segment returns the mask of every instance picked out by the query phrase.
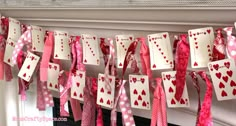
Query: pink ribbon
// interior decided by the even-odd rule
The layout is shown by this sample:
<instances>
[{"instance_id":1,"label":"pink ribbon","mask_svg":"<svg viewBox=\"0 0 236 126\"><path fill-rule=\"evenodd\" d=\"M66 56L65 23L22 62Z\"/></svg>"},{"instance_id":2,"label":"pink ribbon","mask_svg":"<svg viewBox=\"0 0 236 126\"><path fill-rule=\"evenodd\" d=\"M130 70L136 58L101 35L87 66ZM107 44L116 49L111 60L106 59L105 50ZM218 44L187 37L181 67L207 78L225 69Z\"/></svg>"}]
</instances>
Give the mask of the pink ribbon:
<instances>
[{"instance_id":1,"label":"pink ribbon","mask_svg":"<svg viewBox=\"0 0 236 126\"><path fill-rule=\"evenodd\" d=\"M179 78L177 79L176 80L176 90L175 97L177 101L181 101L180 100L182 96L185 84L186 77L186 73L188 64L188 60L190 52L189 45L186 39L187 37L187 35L180 35L180 39L181 39L177 45L176 58L176 78Z\"/></svg>"},{"instance_id":2,"label":"pink ribbon","mask_svg":"<svg viewBox=\"0 0 236 126\"><path fill-rule=\"evenodd\" d=\"M154 92L152 113L151 126L167 126L166 107L166 100L164 91L161 85L162 79L160 78L156 78L157 85Z\"/></svg>"},{"instance_id":3,"label":"pink ribbon","mask_svg":"<svg viewBox=\"0 0 236 126\"><path fill-rule=\"evenodd\" d=\"M207 87L203 103L202 104L200 112L198 121L197 126L213 126L212 118L211 113L212 97L212 85L210 81L205 72L201 71L197 73L201 76L201 77L206 83Z\"/></svg>"},{"instance_id":4,"label":"pink ribbon","mask_svg":"<svg viewBox=\"0 0 236 126\"><path fill-rule=\"evenodd\" d=\"M227 34L227 44L226 48L228 56L228 57L233 59L236 60L236 39L233 35L232 37L232 31L233 27L227 27L225 28L224 29L224 30Z\"/></svg>"},{"instance_id":5,"label":"pink ribbon","mask_svg":"<svg viewBox=\"0 0 236 126\"><path fill-rule=\"evenodd\" d=\"M0 36L0 80L4 80L4 61L2 60L4 60L5 46L5 40L3 36L1 34Z\"/></svg>"},{"instance_id":6,"label":"pink ribbon","mask_svg":"<svg viewBox=\"0 0 236 126\"><path fill-rule=\"evenodd\" d=\"M222 33L222 29L220 28L216 30L217 34L217 35L214 41L213 54L212 53L213 61L215 61L225 59L225 46L224 37Z\"/></svg>"}]
</instances>

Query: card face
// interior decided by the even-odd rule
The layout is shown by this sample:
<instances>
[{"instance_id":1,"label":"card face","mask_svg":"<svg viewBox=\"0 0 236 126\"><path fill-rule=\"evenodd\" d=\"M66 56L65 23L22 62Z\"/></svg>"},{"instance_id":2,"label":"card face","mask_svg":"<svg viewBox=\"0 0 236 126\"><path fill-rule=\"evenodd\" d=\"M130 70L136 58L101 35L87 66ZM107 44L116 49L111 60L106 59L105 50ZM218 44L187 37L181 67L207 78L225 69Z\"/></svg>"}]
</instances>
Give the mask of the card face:
<instances>
[{"instance_id":1,"label":"card face","mask_svg":"<svg viewBox=\"0 0 236 126\"><path fill-rule=\"evenodd\" d=\"M212 60L212 53L214 38L214 32L212 27L206 27L208 28L203 28L191 30L188 31L190 46L191 60L191 64L192 68L200 68L207 67L208 63Z\"/></svg>"},{"instance_id":2,"label":"card face","mask_svg":"<svg viewBox=\"0 0 236 126\"><path fill-rule=\"evenodd\" d=\"M149 87L149 83L148 76L144 75L129 75L130 91L131 106L132 108L145 109L149 110L150 108L150 98Z\"/></svg>"},{"instance_id":3,"label":"card face","mask_svg":"<svg viewBox=\"0 0 236 126\"><path fill-rule=\"evenodd\" d=\"M165 69L172 69L174 67L173 62L173 56L170 41L169 34L166 32L162 33L148 35L148 39L150 52L151 68L152 70Z\"/></svg>"},{"instance_id":4,"label":"card face","mask_svg":"<svg viewBox=\"0 0 236 126\"><path fill-rule=\"evenodd\" d=\"M84 64L95 65L100 65L100 60L99 49L97 37L98 36L86 34L82 34L83 51L83 62Z\"/></svg>"},{"instance_id":5,"label":"card face","mask_svg":"<svg viewBox=\"0 0 236 126\"><path fill-rule=\"evenodd\" d=\"M83 101L83 98L84 94L83 90L85 86L85 76L86 76L84 71L81 71L77 70L76 73L71 73L73 74L72 77L72 81L71 94L71 98L77 99L78 100Z\"/></svg>"},{"instance_id":6,"label":"card face","mask_svg":"<svg viewBox=\"0 0 236 126\"><path fill-rule=\"evenodd\" d=\"M58 64L53 63L49 63L48 72L48 76L47 85L48 89L56 91L59 91L58 82L59 74L60 70L59 70L60 68Z\"/></svg>"},{"instance_id":7,"label":"card face","mask_svg":"<svg viewBox=\"0 0 236 126\"><path fill-rule=\"evenodd\" d=\"M32 76L39 61L40 57L32 53L28 52L28 53L24 62L18 74L18 78L19 77L28 82L29 82Z\"/></svg>"},{"instance_id":8,"label":"card face","mask_svg":"<svg viewBox=\"0 0 236 126\"><path fill-rule=\"evenodd\" d=\"M31 26L32 28L31 32L32 36L32 50L36 52L43 52L44 46L44 38L45 34L44 34L45 32L42 27L35 26Z\"/></svg>"},{"instance_id":9,"label":"card face","mask_svg":"<svg viewBox=\"0 0 236 126\"><path fill-rule=\"evenodd\" d=\"M9 18L9 26L8 37L6 43L6 47L4 57L4 62L11 66L15 66L14 65L11 58L12 57L16 42L17 42L21 35L20 21L19 23L19 21L12 18Z\"/></svg>"},{"instance_id":10,"label":"card face","mask_svg":"<svg viewBox=\"0 0 236 126\"><path fill-rule=\"evenodd\" d=\"M162 77L164 88L165 91L167 104L169 108L180 107L189 107L190 105L189 98L187 90L187 88L186 84L185 84L182 97L180 100L181 101L177 101L174 96L175 96L176 90L176 71L170 71L168 72L162 72Z\"/></svg>"},{"instance_id":11,"label":"card face","mask_svg":"<svg viewBox=\"0 0 236 126\"><path fill-rule=\"evenodd\" d=\"M70 60L71 58L71 56L69 44L69 36L67 32L61 31L54 31L54 38L55 42L54 47L54 57L55 59Z\"/></svg>"},{"instance_id":12,"label":"card face","mask_svg":"<svg viewBox=\"0 0 236 126\"><path fill-rule=\"evenodd\" d=\"M117 35L115 36L116 40L117 56L117 67L119 68L123 68L123 64L126 54L128 50L128 48L130 45L134 40L134 36L132 35ZM127 66L130 67L130 65Z\"/></svg>"},{"instance_id":13,"label":"card face","mask_svg":"<svg viewBox=\"0 0 236 126\"><path fill-rule=\"evenodd\" d=\"M108 108L113 108L114 101L115 87L115 77L113 76L108 76L109 80L109 84L111 88L111 90L108 90L106 87L105 82L105 78L104 74L99 74L98 77L98 82L97 97L97 104Z\"/></svg>"},{"instance_id":14,"label":"card face","mask_svg":"<svg viewBox=\"0 0 236 126\"><path fill-rule=\"evenodd\" d=\"M217 98L219 101L223 100L236 99L236 70L235 61L232 59L224 59L226 60L221 60L209 63L208 66L213 83L214 88L216 93Z\"/></svg>"}]
</instances>

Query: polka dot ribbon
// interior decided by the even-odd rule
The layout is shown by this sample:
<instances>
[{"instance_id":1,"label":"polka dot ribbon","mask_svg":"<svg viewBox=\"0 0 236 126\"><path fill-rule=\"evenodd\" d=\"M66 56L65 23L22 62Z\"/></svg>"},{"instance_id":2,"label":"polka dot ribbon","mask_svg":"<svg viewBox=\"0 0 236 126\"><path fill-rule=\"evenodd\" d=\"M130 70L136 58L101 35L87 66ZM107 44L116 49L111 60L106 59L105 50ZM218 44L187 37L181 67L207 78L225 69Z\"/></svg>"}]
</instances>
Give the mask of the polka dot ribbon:
<instances>
[{"instance_id":1,"label":"polka dot ribbon","mask_svg":"<svg viewBox=\"0 0 236 126\"><path fill-rule=\"evenodd\" d=\"M179 78L176 81L176 91L175 96L176 100L180 101L180 100L182 96L185 84L186 77L186 73L187 69L189 56L190 52L189 45L186 39L187 39L187 35L183 34L184 35L180 35L180 40L177 45L176 56L176 64L175 62L176 70L176 78Z\"/></svg>"},{"instance_id":2,"label":"polka dot ribbon","mask_svg":"<svg viewBox=\"0 0 236 126\"><path fill-rule=\"evenodd\" d=\"M222 33L222 29L220 28L216 30L217 34L217 35L214 41L213 54L212 52L213 61L215 61L225 59L225 46L224 37Z\"/></svg>"},{"instance_id":3,"label":"polka dot ribbon","mask_svg":"<svg viewBox=\"0 0 236 126\"><path fill-rule=\"evenodd\" d=\"M157 85L154 92L153 103L152 109L152 113L151 126L167 126L166 108L166 100L164 91L161 85L162 79L160 78L156 78L156 81Z\"/></svg>"},{"instance_id":4,"label":"polka dot ribbon","mask_svg":"<svg viewBox=\"0 0 236 126\"><path fill-rule=\"evenodd\" d=\"M122 114L123 125L126 126L135 126L135 124L131 108L130 103L130 102L126 93L125 86L124 86L126 82L123 78L128 65L131 60L132 62L131 67L133 71L133 73L139 73L139 69L138 68L137 63L134 57L135 51L136 48L138 43L137 40L133 42L132 42L129 47L125 57L124 63L123 63L124 65L122 73L122 79L119 81L120 87L118 91L117 96L116 95L114 106L111 113L111 126L116 126L116 107L119 101L119 106L121 110Z\"/></svg>"},{"instance_id":5,"label":"polka dot ribbon","mask_svg":"<svg viewBox=\"0 0 236 126\"><path fill-rule=\"evenodd\" d=\"M227 27L223 29L227 34L227 43L226 50L229 58L231 58L235 60L236 60L236 39L233 35L232 37L232 31L233 27Z\"/></svg>"}]
</instances>

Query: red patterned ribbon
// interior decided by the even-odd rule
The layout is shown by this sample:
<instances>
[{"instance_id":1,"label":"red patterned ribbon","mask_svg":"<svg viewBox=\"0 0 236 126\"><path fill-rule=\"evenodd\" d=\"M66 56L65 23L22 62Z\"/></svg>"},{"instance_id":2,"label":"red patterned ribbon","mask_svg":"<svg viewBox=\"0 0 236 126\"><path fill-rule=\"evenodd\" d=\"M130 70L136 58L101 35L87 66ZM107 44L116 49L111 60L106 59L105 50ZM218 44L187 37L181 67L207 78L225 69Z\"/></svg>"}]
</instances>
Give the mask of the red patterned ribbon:
<instances>
[{"instance_id":1,"label":"red patterned ribbon","mask_svg":"<svg viewBox=\"0 0 236 126\"><path fill-rule=\"evenodd\" d=\"M157 84L156 88L154 92L152 112L151 126L167 126L166 108L166 100L164 91L161 84L162 80L161 78L156 78L156 82Z\"/></svg>"},{"instance_id":2,"label":"red patterned ribbon","mask_svg":"<svg viewBox=\"0 0 236 126\"><path fill-rule=\"evenodd\" d=\"M225 46L224 37L222 33L222 29L220 28L216 30L217 34L217 35L214 41L213 54L212 53L213 58L213 62L214 61L225 59Z\"/></svg>"},{"instance_id":3,"label":"red patterned ribbon","mask_svg":"<svg viewBox=\"0 0 236 126\"><path fill-rule=\"evenodd\" d=\"M188 64L188 60L190 52L189 45L186 39L187 37L187 35L183 34L184 35L180 35L180 39L181 39L177 45L176 56L176 78L179 78L177 79L176 80L176 91L175 96L176 100L180 100L182 96L185 84L186 76L186 72Z\"/></svg>"},{"instance_id":4,"label":"red patterned ribbon","mask_svg":"<svg viewBox=\"0 0 236 126\"><path fill-rule=\"evenodd\" d=\"M207 76L205 72L201 71L197 73L201 76L201 77L206 83L207 87L203 103L202 104L200 112L197 126L213 126L212 118L211 113L212 97L212 92L213 88L211 82Z\"/></svg>"},{"instance_id":5,"label":"red patterned ribbon","mask_svg":"<svg viewBox=\"0 0 236 126\"><path fill-rule=\"evenodd\" d=\"M228 27L224 28L224 30L227 34L227 44L226 49L228 57L233 59L236 60L236 40L235 36L232 36L232 33L233 27Z\"/></svg>"}]
</instances>

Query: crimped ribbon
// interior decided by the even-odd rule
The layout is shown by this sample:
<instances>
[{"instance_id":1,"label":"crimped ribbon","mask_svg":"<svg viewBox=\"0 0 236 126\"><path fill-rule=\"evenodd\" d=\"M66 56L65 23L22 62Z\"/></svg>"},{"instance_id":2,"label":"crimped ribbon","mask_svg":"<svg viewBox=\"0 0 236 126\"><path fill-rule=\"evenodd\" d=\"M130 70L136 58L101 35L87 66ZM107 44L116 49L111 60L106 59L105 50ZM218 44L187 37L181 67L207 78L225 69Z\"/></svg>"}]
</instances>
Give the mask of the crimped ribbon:
<instances>
[{"instance_id":1,"label":"crimped ribbon","mask_svg":"<svg viewBox=\"0 0 236 126\"><path fill-rule=\"evenodd\" d=\"M227 44L226 49L228 57L233 59L236 60L236 39L233 35L232 37L232 31L233 27L227 27L223 29L227 34Z\"/></svg>"},{"instance_id":2,"label":"crimped ribbon","mask_svg":"<svg viewBox=\"0 0 236 126\"><path fill-rule=\"evenodd\" d=\"M200 92L200 87L198 79L196 75L197 75L196 72L192 71L188 74L191 76L193 83L193 84L197 91L198 95L198 107L197 114L196 125L199 123L199 119L201 107Z\"/></svg>"},{"instance_id":3,"label":"crimped ribbon","mask_svg":"<svg viewBox=\"0 0 236 126\"><path fill-rule=\"evenodd\" d=\"M176 90L175 97L177 101L181 101L180 100L182 96L185 84L186 77L186 73L188 64L188 60L190 52L189 45L186 39L187 37L187 35L183 34L184 35L180 35L180 39L182 39L178 42L177 46L176 55L176 78L179 78L177 79L176 80Z\"/></svg>"},{"instance_id":4,"label":"crimped ribbon","mask_svg":"<svg viewBox=\"0 0 236 126\"><path fill-rule=\"evenodd\" d=\"M215 61L225 59L225 46L224 37L222 33L222 29L220 28L216 30L217 34L217 35L214 41L213 54L212 53L213 61Z\"/></svg>"},{"instance_id":5,"label":"crimped ribbon","mask_svg":"<svg viewBox=\"0 0 236 126\"><path fill-rule=\"evenodd\" d=\"M212 86L211 82L207 76L205 72L201 71L197 73L201 76L201 77L206 83L207 87L206 92L204 98L204 100L202 104L200 112L198 121L197 126L213 126L212 118L211 113L212 97Z\"/></svg>"},{"instance_id":6,"label":"crimped ribbon","mask_svg":"<svg viewBox=\"0 0 236 126\"><path fill-rule=\"evenodd\" d=\"M156 82L157 84L154 92L153 103L152 110L153 108L152 113L151 126L167 126L166 108L166 100L164 91L161 84L162 80L161 78L156 78Z\"/></svg>"}]
</instances>

